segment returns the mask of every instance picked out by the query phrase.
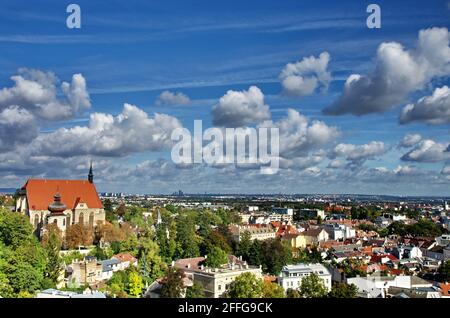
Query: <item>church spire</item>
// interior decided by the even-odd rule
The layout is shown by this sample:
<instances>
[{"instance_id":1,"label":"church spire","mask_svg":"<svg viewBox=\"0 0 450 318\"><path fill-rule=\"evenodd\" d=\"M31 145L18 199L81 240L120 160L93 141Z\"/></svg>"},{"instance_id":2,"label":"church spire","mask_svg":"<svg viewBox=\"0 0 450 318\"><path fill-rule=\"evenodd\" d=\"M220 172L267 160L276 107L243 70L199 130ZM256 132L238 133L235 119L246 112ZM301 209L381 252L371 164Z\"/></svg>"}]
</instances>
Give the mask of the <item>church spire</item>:
<instances>
[{"instance_id":1,"label":"church spire","mask_svg":"<svg viewBox=\"0 0 450 318\"><path fill-rule=\"evenodd\" d=\"M90 167L88 177L88 181L91 183L93 183L93 177L94 179L92 164L92 160L90 163Z\"/></svg>"},{"instance_id":2,"label":"church spire","mask_svg":"<svg viewBox=\"0 0 450 318\"><path fill-rule=\"evenodd\" d=\"M162 223L162 219L161 217L160 210L158 207L157 212L157 220L156 224L159 225Z\"/></svg>"}]
</instances>

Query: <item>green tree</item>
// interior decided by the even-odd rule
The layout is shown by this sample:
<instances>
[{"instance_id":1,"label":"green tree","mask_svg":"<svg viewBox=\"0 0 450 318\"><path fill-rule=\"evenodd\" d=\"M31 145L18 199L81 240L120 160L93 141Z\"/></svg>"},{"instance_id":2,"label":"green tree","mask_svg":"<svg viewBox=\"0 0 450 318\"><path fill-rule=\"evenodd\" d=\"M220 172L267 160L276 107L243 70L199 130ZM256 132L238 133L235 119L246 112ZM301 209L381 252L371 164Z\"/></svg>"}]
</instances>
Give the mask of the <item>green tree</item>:
<instances>
[{"instance_id":1,"label":"green tree","mask_svg":"<svg viewBox=\"0 0 450 318\"><path fill-rule=\"evenodd\" d=\"M273 275L277 275L281 272L282 267L291 262L292 262L292 252L291 247L289 243L285 241L281 241L280 239L270 239L266 240L262 243L263 253L263 264L262 264L264 271L269 273Z\"/></svg>"},{"instance_id":2,"label":"green tree","mask_svg":"<svg viewBox=\"0 0 450 318\"><path fill-rule=\"evenodd\" d=\"M6 274L0 271L0 297L4 298L8 298L13 296L13 289Z\"/></svg>"},{"instance_id":3,"label":"green tree","mask_svg":"<svg viewBox=\"0 0 450 318\"><path fill-rule=\"evenodd\" d=\"M448 261L442 263L438 270L439 274L441 274L443 278L444 281L450 281L450 260L446 260Z\"/></svg>"},{"instance_id":4,"label":"green tree","mask_svg":"<svg viewBox=\"0 0 450 318\"><path fill-rule=\"evenodd\" d=\"M49 279L56 286L60 277L62 269L62 259L60 256L60 252L62 243L62 239L61 232L56 224L49 224L47 227L47 231L43 239L42 243L44 247L46 253L47 259L47 265L45 271L45 278Z\"/></svg>"},{"instance_id":5,"label":"green tree","mask_svg":"<svg viewBox=\"0 0 450 318\"><path fill-rule=\"evenodd\" d=\"M239 243L236 252L238 256L242 256L243 260L249 261L250 255L250 250L252 243L251 239L251 235L249 231L245 231L241 234Z\"/></svg>"},{"instance_id":6,"label":"green tree","mask_svg":"<svg viewBox=\"0 0 450 318\"><path fill-rule=\"evenodd\" d=\"M240 275L230 284L229 289L227 293L227 297L232 298L261 298L263 289L263 284L261 279L257 278L255 274L247 272Z\"/></svg>"},{"instance_id":7,"label":"green tree","mask_svg":"<svg viewBox=\"0 0 450 318\"><path fill-rule=\"evenodd\" d=\"M33 239L32 235L33 229L28 219L23 215L19 213L14 213L7 210L1 207L0 212L0 241L4 243L6 246L10 246L13 248L26 243L32 241Z\"/></svg>"},{"instance_id":8,"label":"green tree","mask_svg":"<svg viewBox=\"0 0 450 318\"><path fill-rule=\"evenodd\" d=\"M162 276L165 266L166 266L159 254L159 247L157 243L147 238L148 239L143 240L140 247L138 255L139 263L139 268L142 276L144 280L147 284L150 284L158 278Z\"/></svg>"},{"instance_id":9,"label":"green tree","mask_svg":"<svg viewBox=\"0 0 450 318\"><path fill-rule=\"evenodd\" d=\"M358 290L356 286L357 285L352 284L338 283L334 283L332 287L330 294L329 292L329 297L334 298L357 298L357 294Z\"/></svg>"},{"instance_id":10,"label":"green tree","mask_svg":"<svg viewBox=\"0 0 450 318\"><path fill-rule=\"evenodd\" d=\"M186 292L186 298L205 298L203 286L198 282L194 282L192 286L187 287Z\"/></svg>"},{"instance_id":11,"label":"green tree","mask_svg":"<svg viewBox=\"0 0 450 318\"><path fill-rule=\"evenodd\" d=\"M275 283L264 281L262 291L262 297L265 298L286 298L285 293L283 287Z\"/></svg>"},{"instance_id":12,"label":"green tree","mask_svg":"<svg viewBox=\"0 0 450 318\"><path fill-rule=\"evenodd\" d=\"M142 290L144 286L142 279L136 272L132 272L129 276L129 291L130 295L137 297L142 294Z\"/></svg>"},{"instance_id":13,"label":"green tree","mask_svg":"<svg viewBox=\"0 0 450 318\"><path fill-rule=\"evenodd\" d=\"M195 229L195 224L193 218L187 215L182 215L177 218L177 235L176 239L177 241L178 249L177 253L179 258L184 258L199 257L200 253L198 242L198 238Z\"/></svg>"},{"instance_id":14,"label":"green tree","mask_svg":"<svg viewBox=\"0 0 450 318\"><path fill-rule=\"evenodd\" d=\"M161 298L182 298L184 291L184 282L183 284L184 273L180 269L174 268L169 268L165 276L162 281L161 293L160 294Z\"/></svg>"},{"instance_id":15,"label":"green tree","mask_svg":"<svg viewBox=\"0 0 450 318\"><path fill-rule=\"evenodd\" d=\"M307 298L321 298L325 297L328 293L328 292L325 285L323 281L317 274L313 273L311 273L311 274L302 278L301 283L299 290L301 296Z\"/></svg>"},{"instance_id":16,"label":"green tree","mask_svg":"<svg viewBox=\"0 0 450 318\"><path fill-rule=\"evenodd\" d=\"M207 266L216 268L220 267L228 262L228 260L227 253L218 247L214 246L209 249L205 262Z\"/></svg>"},{"instance_id":17,"label":"green tree","mask_svg":"<svg viewBox=\"0 0 450 318\"><path fill-rule=\"evenodd\" d=\"M300 298L302 297L299 291L300 290L294 289L289 288L286 292L286 297L289 298Z\"/></svg>"}]
</instances>

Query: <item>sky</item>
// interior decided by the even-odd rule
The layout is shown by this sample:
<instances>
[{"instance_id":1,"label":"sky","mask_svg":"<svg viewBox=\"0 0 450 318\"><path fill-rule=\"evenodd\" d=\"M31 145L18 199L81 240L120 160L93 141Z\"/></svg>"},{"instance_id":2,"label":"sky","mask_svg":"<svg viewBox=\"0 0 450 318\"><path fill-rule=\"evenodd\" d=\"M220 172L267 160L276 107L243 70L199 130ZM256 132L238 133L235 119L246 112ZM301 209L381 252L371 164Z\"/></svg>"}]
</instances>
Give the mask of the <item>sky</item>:
<instances>
[{"instance_id":1,"label":"sky","mask_svg":"<svg viewBox=\"0 0 450 318\"><path fill-rule=\"evenodd\" d=\"M416 195L450 196L450 1L251 1L107 1L38 1L3 0L0 5L0 188L20 187L30 178L85 179L92 160L98 192L165 194L180 190L190 193L322 193ZM279 172L269 175L261 174L260 166L212 165L205 164L179 165L171 159L173 129L180 128L193 129L195 120L202 120L203 128L254 127L277 127L280 133ZM81 29L68 29L66 6L75 2L81 9ZM367 28L367 5L377 3L381 10L381 28Z\"/></svg>"}]
</instances>

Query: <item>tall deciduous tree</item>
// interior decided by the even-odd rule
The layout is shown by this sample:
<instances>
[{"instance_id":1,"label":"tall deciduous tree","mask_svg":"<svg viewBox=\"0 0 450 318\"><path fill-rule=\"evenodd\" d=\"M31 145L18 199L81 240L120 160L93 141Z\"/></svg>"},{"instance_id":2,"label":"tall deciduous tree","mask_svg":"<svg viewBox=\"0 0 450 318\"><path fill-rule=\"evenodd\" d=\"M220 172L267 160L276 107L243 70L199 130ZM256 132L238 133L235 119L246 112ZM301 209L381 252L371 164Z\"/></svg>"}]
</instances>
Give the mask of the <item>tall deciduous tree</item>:
<instances>
[{"instance_id":1,"label":"tall deciduous tree","mask_svg":"<svg viewBox=\"0 0 450 318\"><path fill-rule=\"evenodd\" d=\"M207 266L217 268L217 267L221 267L222 265L227 264L228 260L227 253L218 247L214 246L215 247L211 247L208 251L207 258L205 262Z\"/></svg>"},{"instance_id":2,"label":"tall deciduous tree","mask_svg":"<svg viewBox=\"0 0 450 318\"><path fill-rule=\"evenodd\" d=\"M137 297L142 294L142 290L144 286L142 278L140 277L138 273L134 272L131 272L129 276L129 294L133 296Z\"/></svg>"},{"instance_id":3,"label":"tall deciduous tree","mask_svg":"<svg viewBox=\"0 0 450 318\"><path fill-rule=\"evenodd\" d=\"M265 298L283 298L285 297L285 293L283 287L275 283L273 283L268 281L264 281L262 291L262 297Z\"/></svg>"},{"instance_id":4,"label":"tall deciduous tree","mask_svg":"<svg viewBox=\"0 0 450 318\"><path fill-rule=\"evenodd\" d=\"M182 298L185 289L183 281L184 273L180 270L176 268L169 268L165 277L163 278L160 296L163 298Z\"/></svg>"},{"instance_id":5,"label":"tall deciduous tree","mask_svg":"<svg viewBox=\"0 0 450 318\"><path fill-rule=\"evenodd\" d=\"M49 279L53 283L56 285L60 276L62 268L62 259L59 254L61 249L62 241L62 237L60 229L58 228L56 224L48 224L46 230L47 230L42 241L42 245L43 245L46 252L47 258L47 265L45 271L45 277Z\"/></svg>"},{"instance_id":6,"label":"tall deciduous tree","mask_svg":"<svg viewBox=\"0 0 450 318\"><path fill-rule=\"evenodd\" d=\"M317 274L313 273L309 275L304 277L301 281L301 285L299 290L301 295L302 296L306 298L321 298L325 297L328 293L327 289L323 281Z\"/></svg>"},{"instance_id":7,"label":"tall deciduous tree","mask_svg":"<svg viewBox=\"0 0 450 318\"><path fill-rule=\"evenodd\" d=\"M256 275L250 272L247 272L240 275L230 284L229 289L227 293L227 297L232 298L261 298L263 290L263 285L262 280L256 277Z\"/></svg>"},{"instance_id":8,"label":"tall deciduous tree","mask_svg":"<svg viewBox=\"0 0 450 318\"><path fill-rule=\"evenodd\" d=\"M356 298L357 296L358 289L357 289L356 285L352 284L339 283L335 283L332 287L331 291L328 295L332 298Z\"/></svg>"},{"instance_id":9,"label":"tall deciduous tree","mask_svg":"<svg viewBox=\"0 0 450 318\"><path fill-rule=\"evenodd\" d=\"M93 232L90 227L79 224L74 224L69 226L66 230L66 234L65 238L66 244L69 248L77 248L82 245L87 246L92 245L93 241Z\"/></svg>"}]
</instances>

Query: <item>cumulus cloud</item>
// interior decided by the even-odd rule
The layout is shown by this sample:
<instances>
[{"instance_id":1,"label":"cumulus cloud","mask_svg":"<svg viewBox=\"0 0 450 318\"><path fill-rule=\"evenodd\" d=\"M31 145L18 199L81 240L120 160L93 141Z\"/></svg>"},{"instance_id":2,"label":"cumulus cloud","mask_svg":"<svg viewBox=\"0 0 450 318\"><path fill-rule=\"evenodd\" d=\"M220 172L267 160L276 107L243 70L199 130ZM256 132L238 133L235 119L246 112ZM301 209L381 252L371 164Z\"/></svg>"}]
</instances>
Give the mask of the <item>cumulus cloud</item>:
<instances>
[{"instance_id":1,"label":"cumulus cloud","mask_svg":"<svg viewBox=\"0 0 450 318\"><path fill-rule=\"evenodd\" d=\"M448 166L444 166L442 170L441 169L441 174L450 176L450 165L446 165Z\"/></svg>"},{"instance_id":2,"label":"cumulus cloud","mask_svg":"<svg viewBox=\"0 0 450 318\"><path fill-rule=\"evenodd\" d=\"M28 111L37 117L48 120L56 120L69 118L82 113L91 106L89 95L86 88L86 82L84 78L81 74L74 74L70 83L63 81L59 87L59 79L52 72L45 72L38 70L24 68L19 70L17 75L12 76L11 79L15 85L11 87L6 87L0 90L0 110L16 105ZM58 98L59 93L62 97Z\"/></svg>"},{"instance_id":3,"label":"cumulus cloud","mask_svg":"<svg viewBox=\"0 0 450 318\"><path fill-rule=\"evenodd\" d=\"M61 128L49 134L39 136L30 146L34 153L65 157L88 154L92 155L107 156L122 156L136 152L140 152L150 150L159 150L168 147L172 144L170 137L173 130L182 126L180 122L174 117L168 115L155 113L154 117L149 117L147 113L135 106L125 103L122 112L115 117L109 114L101 113L95 113L91 114L88 126L78 126L71 128Z\"/></svg>"},{"instance_id":4,"label":"cumulus cloud","mask_svg":"<svg viewBox=\"0 0 450 318\"><path fill-rule=\"evenodd\" d=\"M404 148L408 148L414 146L419 143L422 139L422 136L419 134L407 134L407 136L406 134L400 143L399 142L399 147Z\"/></svg>"},{"instance_id":5,"label":"cumulus cloud","mask_svg":"<svg viewBox=\"0 0 450 318\"><path fill-rule=\"evenodd\" d=\"M411 92L421 89L435 77L446 76L450 74L450 36L447 28L432 28L419 31L416 49L407 50L398 42L387 42L380 45L377 52L376 66L373 72L367 75L353 74L348 77L345 83L343 92L337 101L329 107L325 108L323 112L330 115L340 115L348 113L358 116L377 112L383 112L401 104Z\"/></svg>"},{"instance_id":6,"label":"cumulus cloud","mask_svg":"<svg viewBox=\"0 0 450 318\"><path fill-rule=\"evenodd\" d=\"M362 145L358 145L341 143L336 145L332 153L332 157L345 157L347 161L356 162L362 162L369 159L373 159L378 156L383 155L387 150L384 143L379 141L373 141L369 143Z\"/></svg>"},{"instance_id":7,"label":"cumulus cloud","mask_svg":"<svg viewBox=\"0 0 450 318\"><path fill-rule=\"evenodd\" d=\"M329 126L322 121L315 120L311 121L305 116L293 109L288 109L287 116L282 118L278 121L274 122L270 120L260 124L259 127L274 127L279 129L279 135L280 145L279 150L282 157L287 158L303 157L308 154L309 151L325 145L335 140L340 134L339 130L333 126Z\"/></svg>"},{"instance_id":8,"label":"cumulus cloud","mask_svg":"<svg viewBox=\"0 0 450 318\"><path fill-rule=\"evenodd\" d=\"M327 168L332 169L337 169L341 168L345 166L345 163L342 161L338 159L333 159L335 160L331 160L328 165Z\"/></svg>"},{"instance_id":9,"label":"cumulus cloud","mask_svg":"<svg viewBox=\"0 0 450 318\"><path fill-rule=\"evenodd\" d=\"M450 153L446 151L449 144L438 143L429 139L425 139L427 140L423 140L416 145L417 146L400 158L404 161L425 162L437 162L446 160L450 158Z\"/></svg>"},{"instance_id":10,"label":"cumulus cloud","mask_svg":"<svg viewBox=\"0 0 450 318\"><path fill-rule=\"evenodd\" d=\"M228 127L240 127L259 123L270 118L269 106L264 103L264 95L259 88L255 86L251 86L247 91L237 91L229 90L225 95L220 98L219 103L212 107L213 124L217 126Z\"/></svg>"},{"instance_id":11,"label":"cumulus cloud","mask_svg":"<svg viewBox=\"0 0 450 318\"><path fill-rule=\"evenodd\" d=\"M17 106L10 106L4 109L0 113L0 151L12 150L18 145L30 143L38 134L38 129L33 116L30 112Z\"/></svg>"},{"instance_id":12,"label":"cumulus cloud","mask_svg":"<svg viewBox=\"0 0 450 318\"><path fill-rule=\"evenodd\" d=\"M173 92L166 90L161 93L157 98L156 102L154 103L158 106L164 106L183 105L188 105L192 102L191 101L189 97L183 93L179 92Z\"/></svg>"},{"instance_id":13,"label":"cumulus cloud","mask_svg":"<svg viewBox=\"0 0 450 318\"><path fill-rule=\"evenodd\" d=\"M446 85L441 88L436 88L431 96L427 96L420 99L415 103L406 105L403 109L400 116L400 124L406 124L415 121L422 121L431 124L446 124L450 123L450 88Z\"/></svg>"},{"instance_id":14,"label":"cumulus cloud","mask_svg":"<svg viewBox=\"0 0 450 318\"><path fill-rule=\"evenodd\" d=\"M316 91L316 89L320 87L323 91L327 91L331 78L331 74L327 69L330 58L329 52L322 52L318 58L312 56L303 58L302 60L295 63L290 63L285 66L280 75L280 79L285 93L294 96L303 96L310 95Z\"/></svg>"}]
</instances>

